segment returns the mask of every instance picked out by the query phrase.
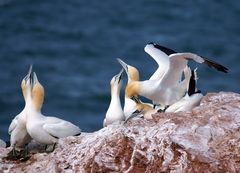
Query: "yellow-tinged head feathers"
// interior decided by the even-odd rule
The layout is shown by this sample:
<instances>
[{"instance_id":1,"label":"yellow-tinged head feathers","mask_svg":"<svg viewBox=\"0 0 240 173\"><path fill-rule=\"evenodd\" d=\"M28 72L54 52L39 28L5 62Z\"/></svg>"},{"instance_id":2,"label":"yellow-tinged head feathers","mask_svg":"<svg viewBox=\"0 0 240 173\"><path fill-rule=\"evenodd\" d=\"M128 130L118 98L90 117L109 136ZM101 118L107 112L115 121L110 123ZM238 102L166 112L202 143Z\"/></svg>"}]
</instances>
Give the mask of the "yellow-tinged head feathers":
<instances>
[{"instance_id":1,"label":"yellow-tinged head feathers","mask_svg":"<svg viewBox=\"0 0 240 173\"><path fill-rule=\"evenodd\" d=\"M27 93L28 95L26 83L24 79L23 79L21 83L22 92L25 102L27 99L27 95L28 97Z\"/></svg>"},{"instance_id":2,"label":"yellow-tinged head feathers","mask_svg":"<svg viewBox=\"0 0 240 173\"><path fill-rule=\"evenodd\" d=\"M33 74L33 82L32 91L31 96L32 94L32 100L33 106L36 111L40 111L44 101L44 89L43 87L39 82L37 78L37 76L35 72Z\"/></svg>"},{"instance_id":3,"label":"yellow-tinged head feathers","mask_svg":"<svg viewBox=\"0 0 240 173\"><path fill-rule=\"evenodd\" d=\"M21 83L22 92L23 94L25 102L26 101L29 93L30 93L31 89L31 83L32 69L32 65L30 65L28 73L23 79Z\"/></svg>"},{"instance_id":4,"label":"yellow-tinged head feathers","mask_svg":"<svg viewBox=\"0 0 240 173\"><path fill-rule=\"evenodd\" d=\"M126 87L125 92L126 97L132 98L133 96L137 97L138 96L139 86L137 81L132 81L128 83Z\"/></svg>"},{"instance_id":5,"label":"yellow-tinged head feathers","mask_svg":"<svg viewBox=\"0 0 240 173\"><path fill-rule=\"evenodd\" d=\"M128 65L128 72L127 70L128 78L128 82L130 82L130 80L133 81L139 81L140 77L139 76L139 72L135 67L131 66Z\"/></svg>"},{"instance_id":6,"label":"yellow-tinged head feathers","mask_svg":"<svg viewBox=\"0 0 240 173\"><path fill-rule=\"evenodd\" d=\"M118 61L124 69L128 76L128 83L131 81L139 81L140 79L138 70L134 67L127 64L119 58L117 58Z\"/></svg>"}]
</instances>

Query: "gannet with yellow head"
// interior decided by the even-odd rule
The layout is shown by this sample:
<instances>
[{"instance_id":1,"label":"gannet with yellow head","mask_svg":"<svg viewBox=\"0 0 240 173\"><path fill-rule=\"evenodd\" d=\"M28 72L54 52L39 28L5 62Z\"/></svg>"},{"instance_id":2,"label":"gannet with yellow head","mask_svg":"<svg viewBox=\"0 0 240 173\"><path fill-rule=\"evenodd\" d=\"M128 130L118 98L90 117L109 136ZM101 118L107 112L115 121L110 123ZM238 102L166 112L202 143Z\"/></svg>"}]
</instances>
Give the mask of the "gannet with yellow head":
<instances>
[{"instance_id":1,"label":"gannet with yellow head","mask_svg":"<svg viewBox=\"0 0 240 173\"><path fill-rule=\"evenodd\" d=\"M126 118L132 114L136 109L136 103L134 100L134 99L138 99L139 100L138 96L138 92L140 88L140 85L138 85L143 83L139 81L139 74L138 70L134 67L127 64L122 60L120 59L118 59L119 63L123 66L128 76L128 82L125 91L125 103L124 107ZM187 75L184 73L185 75L185 79L182 81L178 82L178 83L181 87L183 94L182 92L182 97L187 90L187 86L189 82L191 75ZM161 78L159 75L158 79L160 80L147 80L143 82L155 84L161 80ZM150 105L150 103L144 103L142 104L146 104ZM134 76L134 80L132 80L132 76ZM147 90L148 88L144 89ZM154 76L157 77L157 75ZM153 107L155 106L153 105L152 105Z\"/></svg>"},{"instance_id":2,"label":"gannet with yellow head","mask_svg":"<svg viewBox=\"0 0 240 173\"><path fill-rule=\"evenodd\" d=\"M145 97L151 100L155 103L166 107L173 104L179 100L185 95L186 89L186 85L188 85L189 81L180 81L182 74L183 70L187 67L188 60L193 60L198 63L204 63L211 67L223 72L227 73L227 68L215 62L203 57L197 55L192 53L170 53L168 59L166 58L164 59L162 65L165 61L166 66L168 66L168 69L161 80L155 80L135 81L131 82L128 86L132 89L131 91L131 95L140 95ZM145 47L145 51L152 56L157 56L158 52L162 52L161 47L154 43L150 43ZM165 51L168 53L170 52Z\"/></svg>"},{"instance_id":3,"label":"gannet with yellow head","mask_svg":"<svg viewBox=\"0 0 240 173\"><path fill-rule=\"evenodd\" d=\"M138 99L138 95L136 94L132 94L132 92L131 83L135 81L139 81L140 77L139 76L139 71L134 67L125 63L124 61L119 58L117 58L118 61L124 69L127 74L128 78L128 81L125 89L124 106L124 111L125 119L127 119L136 109L136 103L133 99L133 98Z\"/></svg>"},{"instance_id":4,"label":"gannet with yellow head","mask_svg":"<svg viewBox=\"0 0 240 173\"><path fill-rule=\"evenodd\" d=\"M25 106L21 113L19 114L14 118L9 126L8 132L10 135L10 144L13 149L9 154L10 154L11 152L13 157L17 157L17 153L16 150L26 149L27 145L31 140L31 138L27 131L26 126L26 121L27 117L26 112L26 108L28 99L30 96L30 76L32 72L32 65L31 65L28 73L24 78L21 83L21 86L23 95L25 102Z\"/></svg>"},{"instance_id":5,"label":"gannet with yellow head","mask_svg":"<svg viewBox=\"0 0 240 173\"><path fill-rule=\"evenodd\" d=\"M30 76L31 82L31 97L26 109L27 115L27 120L26 124L27 130L30 136L36 141L43 144L49 145L54 144L54 147L57 142L59 137L60 138L61 138L69 136L75 136L80 134L81 132L80 128L70 122L61 119L56 117L51 117L45 116L41 113L41 109L44 101L44 89L43 87L38 80L36 73L35 72Z\"/></svg>"},{"instance_id":6,"label":"gannet with yellow head","mask_svg":"<svg viewBox=\"0 0 240 173\"><path fill-rule=\"evenodd\" d=\"M190 67L186 67L184 70L184 75L186 79L189 78L189 84L187 87L188 92L187 92L185 96L178 101L167 108L165 112L174 112L187 111L191 111L194 107L198 106L203 96L201 93L201 91L197 89L196 84L197 78L197 74L196 69L193 71L191 71ZM153 108L151 105L140 102L137 101L139 100L135 100L136 102L136 109L125 121L125 123L131 119L137 116L142 116L146 119L152 119L152 115L158 112L162 112L162 110L160 109L158 110Z\"/></svg>"},{"instance_id":7,"label":"gannet with yellow head","mask_svg":"<svg viewBox=\"0 0 240 173\"><path fill-rule=\"evenodd\" d=\"M122 82L123 68L119 73L112 78L110 83L111 87L111 101L108 109L106 113L106 116L103 122L103 126L106 127L106 126L115 122L124 121L125 119L124 113L121 106L120 97L120 91L122 86Z\"/></svg>"}]
</instances>

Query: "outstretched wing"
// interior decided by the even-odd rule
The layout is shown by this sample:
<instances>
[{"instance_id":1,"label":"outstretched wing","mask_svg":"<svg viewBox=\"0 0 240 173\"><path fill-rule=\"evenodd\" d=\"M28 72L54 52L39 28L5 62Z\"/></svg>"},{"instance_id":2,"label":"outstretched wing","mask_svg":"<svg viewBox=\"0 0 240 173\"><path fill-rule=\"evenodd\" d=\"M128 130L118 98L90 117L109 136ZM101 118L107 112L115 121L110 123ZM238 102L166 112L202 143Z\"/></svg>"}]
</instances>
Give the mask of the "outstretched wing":
<instances>
[{"instance_id":1,"label":"outstretched wing","mask_svg":"<svg viewBox=\"0 0 240 173\"><path fill-rule=\"evenodd\" d=\"M197 56L200 57L203 61L203 63L207 64L209 67L214 68L219 71L226 73L228 73L228 68L227 68L220 64L214 61L209 59L202 56ZM177 53L177 52L169 48L156 44L154 44L156 48L160 49L162 51L168 55L174 54ZM192 55L196 55L197 54L193 54L189 57L192 57ZM186 53L181 53L184 54ZM189 54L188 52L187 54ZM199 59L198 57L197 59ZM194 58L193 60L195 60Z\"/></svg>"},{"instance_id":2,"label":"outstretched wing","mask_svg":"<svg viewBox=\"0 0 240 173\"><path fill-rule=\"evenodd\" d=\"M154 42L154 47L164 52L165 54L170 55L176 53L177 53L177 52L169 48L159 45L155 43Z\"/></svg>"},{"instance_id":3,"label":"outstretched wing","mask_svg":"<svg viewBox=\"0 0 240 173\"><path fill-rule=\"evenodd\" d=\"M144 51L150 55L157 63L159 67L158 68L154 73L149 79L150 80L160 80L168 70L169 66L169 58L167 54L161 50L156 47L154 43L150 43L145 46Z\"/></svg>"},{"instance_id":4,"label":"outstretched wing","mask_svg":"<svg viewBox=\"0 0 240 173\"><path fill-rule=\"evenodd\" d=\"M204 57L201 57L204 59L204 63L208 65L209 67L214 68L219 71L226 73L228 73L228 68L227 68L224 66L220 64L215 62L215 61L208 59Z\"/></svg>"}]
</instances>

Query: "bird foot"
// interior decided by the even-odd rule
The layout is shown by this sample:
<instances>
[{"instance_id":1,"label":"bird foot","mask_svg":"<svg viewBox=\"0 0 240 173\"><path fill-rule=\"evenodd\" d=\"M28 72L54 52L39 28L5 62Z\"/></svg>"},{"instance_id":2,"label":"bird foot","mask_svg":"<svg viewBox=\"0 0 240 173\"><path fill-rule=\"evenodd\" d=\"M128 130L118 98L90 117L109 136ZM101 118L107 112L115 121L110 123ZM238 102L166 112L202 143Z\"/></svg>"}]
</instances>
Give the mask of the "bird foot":
<instances>
[{"instance_id":1,"label":"bird foot","mask_svg":"<svg viewBox=\"0 0 240 173\"><path fill-rule=\"evenodd\" d=\"M23 150L17 151L19 150L13 149L7 154L7 157L6 155L5 159L14 161L18 160L23 162L28 160L28 158L29 160L31 156L28 154L27 155L25 149Z\"/></svg>"}]
</instances>

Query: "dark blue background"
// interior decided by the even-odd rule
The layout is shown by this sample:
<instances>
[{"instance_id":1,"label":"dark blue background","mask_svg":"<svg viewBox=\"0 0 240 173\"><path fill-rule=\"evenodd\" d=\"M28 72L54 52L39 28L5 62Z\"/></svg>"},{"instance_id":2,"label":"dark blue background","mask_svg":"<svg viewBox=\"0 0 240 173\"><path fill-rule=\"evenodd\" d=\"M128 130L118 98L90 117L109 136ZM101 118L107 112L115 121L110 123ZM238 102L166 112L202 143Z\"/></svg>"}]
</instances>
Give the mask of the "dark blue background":
<instances>
[{"instance_id":1,"label":"dark blue background","mask_svg":"<svg viewBox=\"0 0 240 173\"><path fill-rule=\"evenodd\" d=\"M118 1L108 0L102 1L70 0L66 1L62 0L0 0L0 138L8 139L7 129L12 119L22 110L24 103L20 86L21 80L27 73L29 64L33 63L40 80L45 88L46 95L43 110L44 115L56 116L70 121L80 126L83 131L94 131L100 129L110 100L110 92L109 83L112 76L119 72L121 67L115 59L119 57L138 68L142 79L148 79L157 67L156 63L145 53L143 49L147 42L153 41L169 47L181 52L194 52L208 57L229 67L230 73L226 75L203 66L199 66L198 70L199 76L198 87L205 93L209 92L228 91L240 92L239 70L240 39L239 35L240 3L236 0L229 1L217 0L187 0L183 1L167 0L124 0Z\"/></svg>"}]
</instances>

